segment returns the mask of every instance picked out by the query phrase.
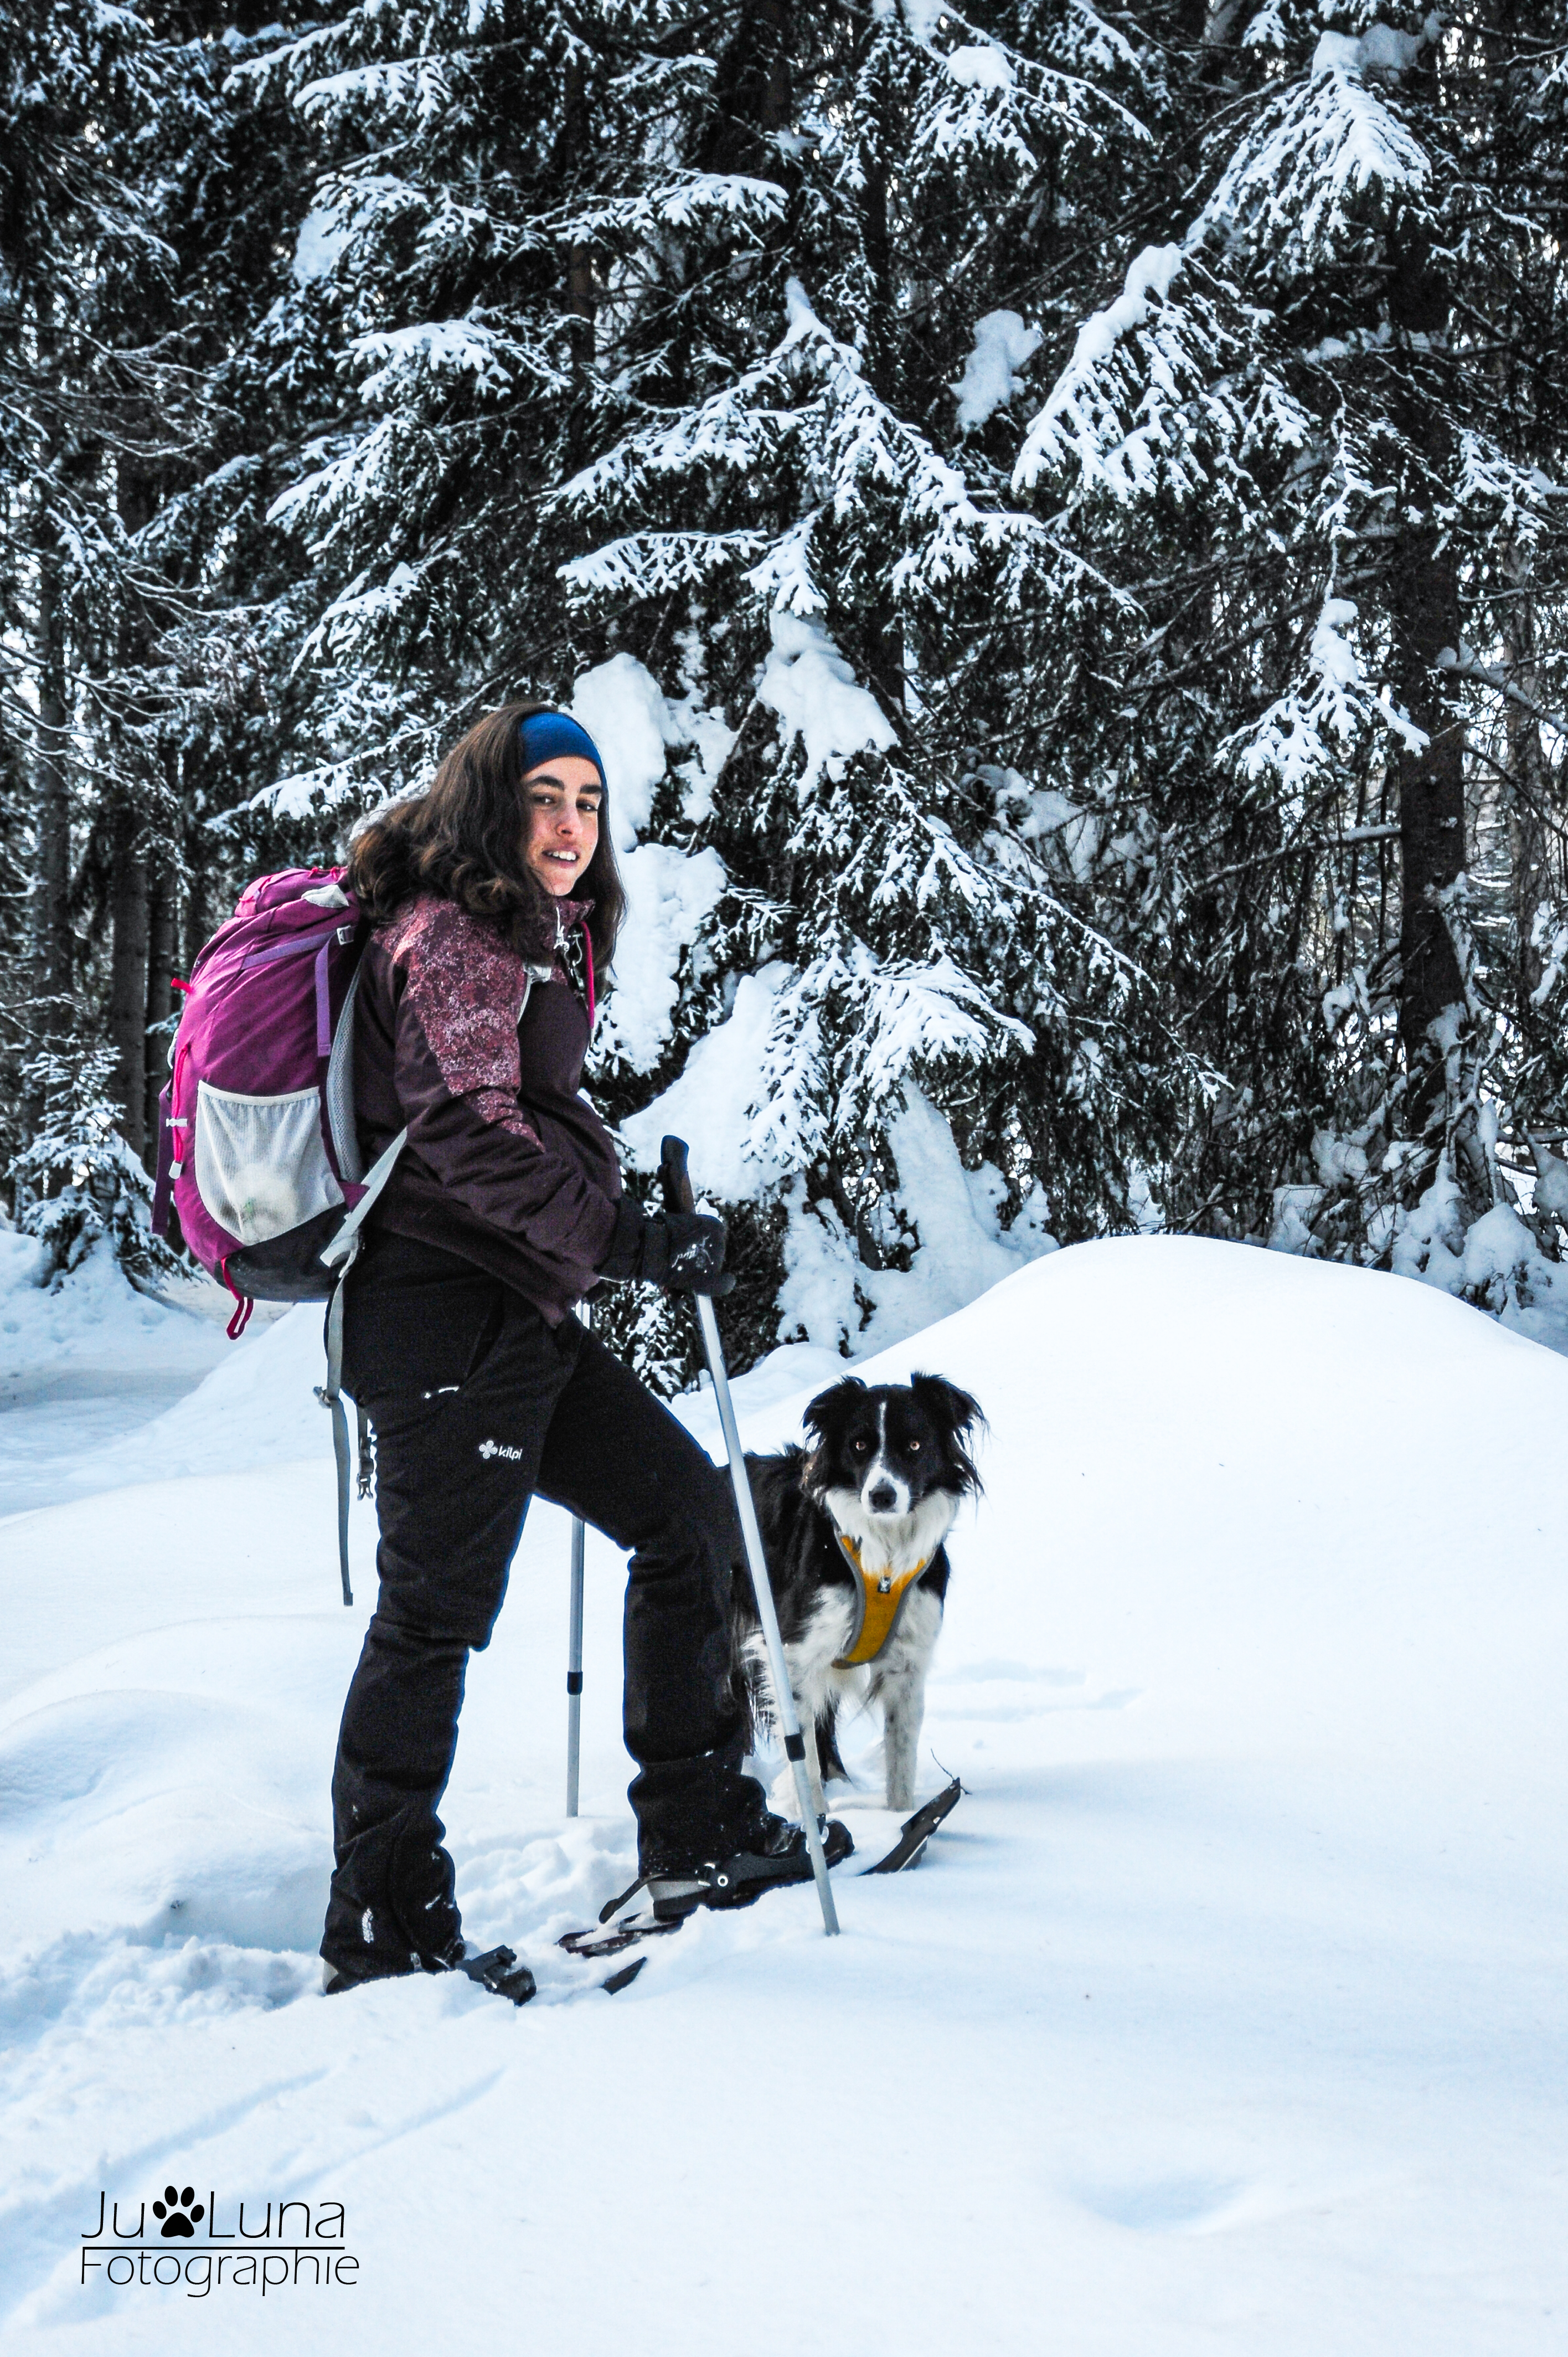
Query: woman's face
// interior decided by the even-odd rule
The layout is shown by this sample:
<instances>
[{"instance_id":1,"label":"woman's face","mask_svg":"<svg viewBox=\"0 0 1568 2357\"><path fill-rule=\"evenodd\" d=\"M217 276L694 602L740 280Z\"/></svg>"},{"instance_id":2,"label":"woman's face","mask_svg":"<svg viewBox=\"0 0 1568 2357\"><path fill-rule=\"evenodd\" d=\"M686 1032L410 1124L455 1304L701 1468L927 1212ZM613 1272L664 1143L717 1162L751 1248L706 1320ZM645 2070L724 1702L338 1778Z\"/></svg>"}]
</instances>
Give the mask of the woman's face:
<instances>
[{"instance_id":1,"label":"woman's face","mask_svg":"<svg viewBox=\"0 0 1568 2357\"><path fill-rule=\"evenodd\" d=\"M569 894L588 867L596 848L603 789L595 764L581 756L561 756L540 765L523 777L522 789L530 825L524 846L526 862L548 892L557 896Z\"/></svg>"}]
</instances>

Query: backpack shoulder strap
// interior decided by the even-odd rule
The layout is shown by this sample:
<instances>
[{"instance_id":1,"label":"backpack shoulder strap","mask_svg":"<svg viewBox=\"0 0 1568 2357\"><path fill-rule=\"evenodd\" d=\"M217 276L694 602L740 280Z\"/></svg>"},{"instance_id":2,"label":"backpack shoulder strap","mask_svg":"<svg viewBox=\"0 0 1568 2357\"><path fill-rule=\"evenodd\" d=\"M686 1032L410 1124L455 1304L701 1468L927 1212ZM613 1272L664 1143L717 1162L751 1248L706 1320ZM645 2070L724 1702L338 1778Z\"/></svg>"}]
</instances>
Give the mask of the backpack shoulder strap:
<instances>
[{"instance_id":1,"label":"backpack shoulder strap","mask_svg":"<svg viewBox=\"0 0 1568 2357\"><path fill-rule=\"evenodd\" d=\"M362 1195L319 1258L325 1266L336 1271L337 1278L329 1302L326 1324L327 1383L316 1394L331 1414L338 1490L339 1559L344 1605L352 1605L348 1542L351 1472L347 1421L341 1395L344 1281L357 1256L362 1223L391 1177L408 1134L406 1125L383 1151L364 1178ZM360 1495L366 1494L366 1427L362 1411L360 1417Z\"/></svg>"},{"instance_id":2,"label":"backpack shoulder strap","mask_svg":"<svg viewBox=\"0 0 1568 2357\"><path fill-rule=\"evenodd\" d=\"M364 1177L355 1122L353 1082L354 1023L356 997L363 969L362 952L349 983L332 1040L324 1092L328 1127L341 1180L356 1184Z\"/></svg>"}]
</instances>

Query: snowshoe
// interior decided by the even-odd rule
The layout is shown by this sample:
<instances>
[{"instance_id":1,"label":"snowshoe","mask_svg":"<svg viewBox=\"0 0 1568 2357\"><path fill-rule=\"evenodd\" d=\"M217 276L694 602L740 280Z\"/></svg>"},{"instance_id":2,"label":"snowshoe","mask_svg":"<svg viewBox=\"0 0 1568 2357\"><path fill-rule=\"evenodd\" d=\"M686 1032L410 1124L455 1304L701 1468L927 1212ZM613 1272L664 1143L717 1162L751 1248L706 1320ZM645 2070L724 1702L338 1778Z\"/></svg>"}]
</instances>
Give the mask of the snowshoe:
<instances>
[{"instance_id":1,"label":"snowshoe","mask_svg":"<svg viewBox=\"0 0 1568 2357\"><path fill-rule=\"evenodd\" d=\"M569 1953L589 1957L607 1956L647 1938L674 1932L701 1907L718 1908L748 1906L770 1889L811 1880L813 1871L804 1827L769 1813L758 1830L754 1846L717 1861L704 1861L680 1871L664 1866L644 1876L600 1910L600 1929L568 1932L557 1943ZM830 1869L852 1855L854 1845L846 1826L831 1819L823 1829L824 1857ZM648 1905L630 1916L619 1912L643 1892Z\"/></svg>"},{"instance_id":2,"label":"snowshoe","mask_svg":"<svg viewBox=\"0 0 1568 2357\"><path fill-rule=\"evenodd\" d=\"M604 1907L598 1926L567 1932L557 1943L568 1953L589 1961L640 1947L650 1939L676 1932L702 1906L747 1905L777 1883L810 1880L811 1865L802 1828L771 1816L762 1834L763 1847L741 1853L719 1864L709 1862L679 1873L672 1870L644 1877ZM964 1790L957 1778L903 1823L897 1843L865 1871L868 1875L906 1871L918 1863L931 1836L956 1806ZM846 1828L832 1820L824 1833L824 1850L830 1868L853 1853L853 1844ZM639 1954L598 1985L611 1995L632 1984L647 1958ZM632 1914L619 1911L644 1892L648 1902Z\"/></svg>"},{"instance_id":3,"label":"snowshoe","mask_svg":"<svg viewBox=\"0 0 1568 2357\"><path fill-rule=\"evenodd\" d=\"M956 1776L948 1786L904 1822L898 1840L891 1850L865 1871L871 1875L905 1871L918 1864L931 1835L956 1805L964 1789Z\"/></svg>"}]
</instances>

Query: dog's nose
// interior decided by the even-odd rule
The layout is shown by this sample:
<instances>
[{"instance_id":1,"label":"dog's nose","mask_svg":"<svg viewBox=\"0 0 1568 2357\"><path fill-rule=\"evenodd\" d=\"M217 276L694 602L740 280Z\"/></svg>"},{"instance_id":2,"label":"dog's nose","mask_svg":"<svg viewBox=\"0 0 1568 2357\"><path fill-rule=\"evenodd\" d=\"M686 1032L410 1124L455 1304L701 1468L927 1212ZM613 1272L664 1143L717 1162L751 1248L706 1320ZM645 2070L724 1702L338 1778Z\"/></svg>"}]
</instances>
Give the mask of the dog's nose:
<instances>
[{"instance_id":1,"label":"dog's nose","mask_svg":"<svg viewBox=\"0 0 1568 2357\"><path fill-rule=\"evenodd\" d=\"M893 1509L897 1502L897 1492L887 1480L879 1480L869 1491L867 1501L870 1510L875 1512L886 1512Z\"/></svg>"}]
</instances>

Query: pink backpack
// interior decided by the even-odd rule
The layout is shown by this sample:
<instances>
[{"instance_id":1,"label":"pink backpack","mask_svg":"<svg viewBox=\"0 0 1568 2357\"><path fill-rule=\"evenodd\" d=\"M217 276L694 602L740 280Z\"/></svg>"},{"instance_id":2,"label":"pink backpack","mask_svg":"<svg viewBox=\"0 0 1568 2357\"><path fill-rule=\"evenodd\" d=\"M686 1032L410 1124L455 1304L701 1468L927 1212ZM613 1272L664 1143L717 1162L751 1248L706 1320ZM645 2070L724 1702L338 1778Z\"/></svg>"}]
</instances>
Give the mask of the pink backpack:
<instances>
[{"instance_id":1,"label":"pink backpack","mask_svg":"<svg viewBox=\"0 0 1568 2357\"><path fill-rule=\"evenodd\" d=\"M353 1108L353 1008L368 925L339 869L296 869L255 879L242 894L233 915L203 947L187 985L171 1080L163 1092L153 1227L166 1233L171 1196L187 1245L236 1298L230 1338L242 1334L254 1300L328 1300L328 1384L317 1394L332 1413L338 1476L339 1534L344 1602L351 1602L347 1557L349 1459L347 1426L340 1395L343 1279L357 1254L360 1224L388 1178L407 1134L400 1134L368 1173L360 1166ZM361 1413L360 1489L369 1494L369 1445Z\"/></svg>"}]
</instances>

